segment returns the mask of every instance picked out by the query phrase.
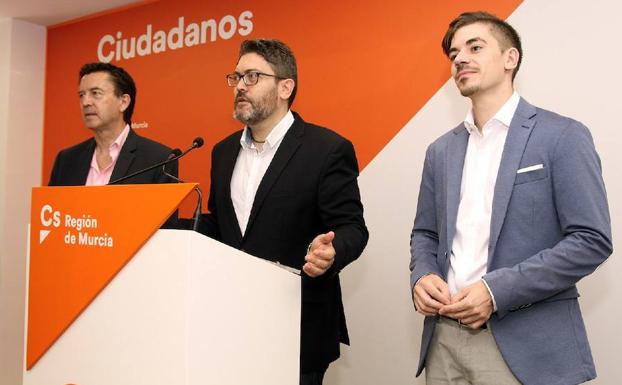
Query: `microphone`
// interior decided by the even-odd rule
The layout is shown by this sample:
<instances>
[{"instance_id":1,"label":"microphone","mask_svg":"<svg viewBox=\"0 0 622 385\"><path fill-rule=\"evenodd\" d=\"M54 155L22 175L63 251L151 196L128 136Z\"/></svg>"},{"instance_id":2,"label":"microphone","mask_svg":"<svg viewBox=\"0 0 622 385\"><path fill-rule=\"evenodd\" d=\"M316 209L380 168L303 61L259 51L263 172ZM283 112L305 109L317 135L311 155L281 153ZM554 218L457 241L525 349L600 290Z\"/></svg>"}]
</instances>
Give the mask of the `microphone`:
<instances>
[{"instance_id":1,"label":"microphone","mask_svg":"<svg viewBox=\"0 0 622 385\"><path fill-rule=\"evenodd\" d=\"M192 231L198 231L198 228L201 214L202 206L202 192L198 185L194 189L197 193L197 204L193 216L193 226ZM195 148L199 148L203 146L204 142L203 137L196 137L193 141L191 148L186 151L186 152L179 156L180 157L184 155L188 152Z\"/></svg>"},{"instance_id":2,"label":"microphone","mask_svg":"<svg viewBox=\"0 0 622 385\"><path fill-rule=\"evenodd\" d=\"M168 158L177 157L181 155L182 153L182 151L178 148L174 148L176 149L171 150L171 153Z\"/></svg>"},{"instance_id":3,"label":"microphone","mask_svg":"<svg viewBox=\"0 0 622 385\"><path fill-rule=\"evenodd\" d=\"M184 183L184 181L166 171L166 165L162 165L162 172L163 174L179 183ZM181 156L182 152L179 148L176 148L172 150L168 157L168 159L170 159Z\"/></svg>"},{"instance_id":4,"label":"microphone","mask_svg":"<svg viewBox=\"0 0 622 385\"><path fill-rule=\"evenodd\" d=\"M192 231L198 231L202 207L202 192L198 185L194 189L197 193L197 202L193 216L193 224ZM188 152L195 148L199 148L203 146L204 142L203 137L196 137L193 141L191 148L190 148L180 155L178 156L181 157L183 156ZM182 181L176 178L178 181Z\"/></svg>"},{"instance_id":5,"label":"microphone","mask_svg":"<svg viewBox=\"0 0 622 385\"><path fill-rule=\"evenodd\" d=\"M193 140L192 146L185 151L176 156L175 150L181 152L178 148L172 151L167 160L158 163L138 171L117 179L113 181L108 183L108 185L116 184L159 167L162 167L179 159L184 156L189 152L196 148L203 146L204 142L203 137L198 137ZM175 154L175 156L171 155Z\"/></svg>"},{"instance_id":6,"label":"microphone","mask_svg":"<svg viewBox=\"0 0 622 385\"><path fill-rule=\"evenodd\" d=\"M201 214L202 204L202 192L198 186L195 186L194 189L197 193L197 198L198 198L193 215L193 223L192 230L198 231L198 228ZM179 183L184 183L184 181L177 177L168 173L165 169L166 165L162 165L162 172L167 176ZM177 157L177 159L182 156L183 156L181 150L177 148L174 148L169 155L169 159ZM203 140L200 136L193 141L192 148L200 148L203 144Z\"/></svg>"},{"instance_id":7,"label":"microphone","mask_svg":"<svg viewBox=\"0 0 622 385\"><path fill-rule=\"evenodd\" d=\"M196 137L193 142L192 145L193 148L199 148L203 146L204 142L203 138L201 137Z\"/></svg>"}]
</instances>

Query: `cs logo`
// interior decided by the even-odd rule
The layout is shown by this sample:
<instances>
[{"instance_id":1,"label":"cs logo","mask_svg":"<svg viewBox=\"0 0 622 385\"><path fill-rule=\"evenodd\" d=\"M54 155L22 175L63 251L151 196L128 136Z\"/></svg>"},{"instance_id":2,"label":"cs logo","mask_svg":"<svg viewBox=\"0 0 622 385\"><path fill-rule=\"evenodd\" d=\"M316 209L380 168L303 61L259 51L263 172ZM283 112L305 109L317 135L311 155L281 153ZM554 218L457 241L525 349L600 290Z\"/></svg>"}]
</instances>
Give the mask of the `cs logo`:
<instances>
[{"instance_id":1,"label":"cs logo","mask_svg":"<svg viewBox=\"0 0 622 385\"><path fill-rule=\"evenodd\" d=\"M61 222L61 213L58 211L54 211L52 207L46 204L42 208L40 214L41 225L46 228L48 228L52 226L58 228ZM49 234L51 230L47 229L43 229L45 230L40 230L39 239L40 244L46 239Z\"/></svg>"}]
</instances>

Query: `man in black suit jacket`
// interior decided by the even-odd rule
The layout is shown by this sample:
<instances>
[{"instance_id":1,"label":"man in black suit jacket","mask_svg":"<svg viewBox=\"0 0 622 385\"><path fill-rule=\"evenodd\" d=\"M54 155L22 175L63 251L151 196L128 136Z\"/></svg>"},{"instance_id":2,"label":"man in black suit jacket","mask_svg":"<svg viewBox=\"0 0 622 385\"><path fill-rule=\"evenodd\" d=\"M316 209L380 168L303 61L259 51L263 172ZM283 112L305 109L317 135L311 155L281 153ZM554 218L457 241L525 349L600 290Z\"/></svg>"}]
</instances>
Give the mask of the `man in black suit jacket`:
<instances>
[{"instance_id":1,"label":"man in black suit jacket","mask_svg":"<svg viewBox=\"0 0 622 385\"><path fill-rule=\"evenodd\" d=\"M358 167L353 146L349 141L332 131L306 122L297 114L289 110L296 92L297 72L295 59L289 48L279 40L261 40L243 41L235 73L227 75L228 86L234 87L234 117L246 125L244 129L233 134L214 146L212 154L211 185L208 207L211 212L203 216L202 232L229 245L256 256L302 270L301 369L300 384L321 384L328 365L339 357L339 342L349 343L342 302L338 273L361 254L368 240L357 181Z\"/></svg>"},{"instance_id":2,"label":"man in black suit jacket","mask_svg":"<svg viewBox=\"0 0 622 385\"><path fill-rule=\"evenodd\" d=\"M79 76L79 95L83 121L87 127L93 131L93 137L83 142L59 152L55 161L48 185L53 186L84 185L101 185L130 174L167 159L172 150L161 144L138 135L130 128L132 115L136 99L136 86L130 75L122 68L106 63L89 63L81 68ZM128 179L122 183L166 183L168 179L160 167ZM177 163L166 170L173 175L177 175Z\"/></svg>"}]
</instances>

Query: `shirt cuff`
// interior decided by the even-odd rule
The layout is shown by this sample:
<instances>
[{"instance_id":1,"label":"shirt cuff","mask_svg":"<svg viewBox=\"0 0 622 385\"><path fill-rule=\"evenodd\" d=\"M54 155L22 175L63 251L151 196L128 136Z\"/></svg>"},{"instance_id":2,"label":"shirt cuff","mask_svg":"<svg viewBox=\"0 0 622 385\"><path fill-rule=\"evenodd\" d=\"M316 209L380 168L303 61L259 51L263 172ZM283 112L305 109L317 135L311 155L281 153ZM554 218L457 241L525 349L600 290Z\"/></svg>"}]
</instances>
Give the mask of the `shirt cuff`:
<instances>
[{"instance_id":1,"label":"shirt cuff","mask_svg":"<svg viewBox=\"0 0 622 385\"><path fill-rule=\"evenodd\" d=\"M486 281L482 278L481 280L485 285L488 291L492 301L493 305L493 312L495 312L497 311L497 307L494 295L491 290L489 286Z\"/></svg>"}]
</instances>

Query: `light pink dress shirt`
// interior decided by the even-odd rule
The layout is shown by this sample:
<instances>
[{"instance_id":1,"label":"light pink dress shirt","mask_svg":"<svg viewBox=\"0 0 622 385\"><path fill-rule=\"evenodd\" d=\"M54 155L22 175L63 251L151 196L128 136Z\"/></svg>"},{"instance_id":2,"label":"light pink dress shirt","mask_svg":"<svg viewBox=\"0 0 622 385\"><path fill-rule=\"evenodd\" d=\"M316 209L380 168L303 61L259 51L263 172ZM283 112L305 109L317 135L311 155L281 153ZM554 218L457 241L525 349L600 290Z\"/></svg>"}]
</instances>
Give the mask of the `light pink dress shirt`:
<instances>
[{"instance_id":1,"label":"light pink dress shirt","mask_svg":"<svg viewBox=\"0 0 622 385\"><path fill-rule=\"evenodd\" d=\"M120 153L129 133L130 127L126 124L124 129L113 143L109 147L109 154L112 159L112 163L102 170L100 170L96 159L96 153L94 150L91 162L89 172L87 177L86 184L88 186L107 185L110 180L115 165Z\"/></svg>"}]
</instances>

